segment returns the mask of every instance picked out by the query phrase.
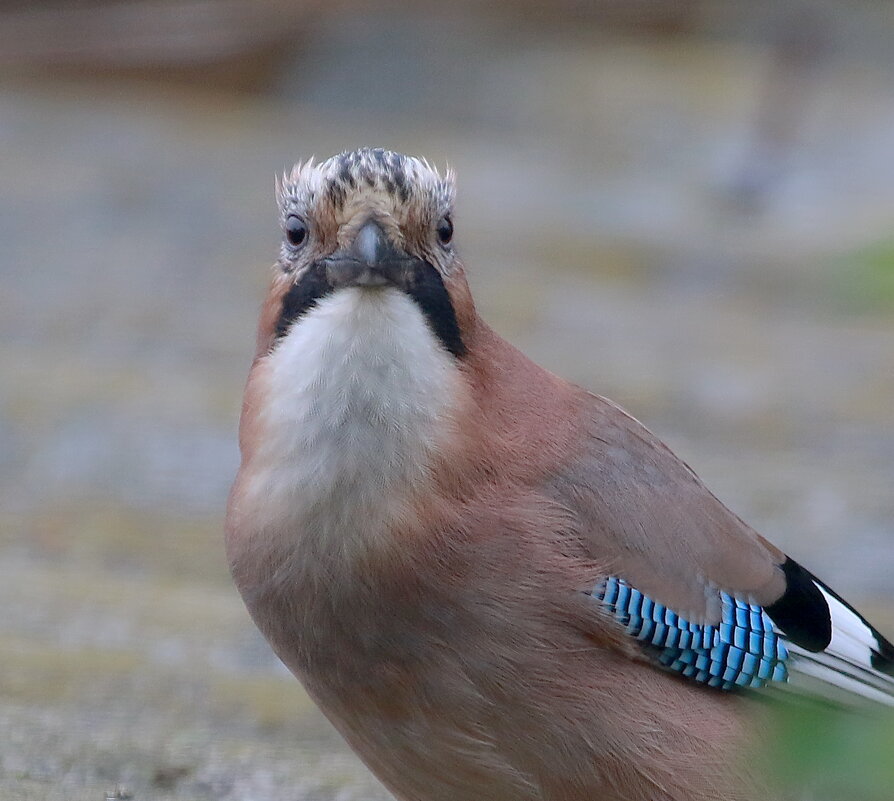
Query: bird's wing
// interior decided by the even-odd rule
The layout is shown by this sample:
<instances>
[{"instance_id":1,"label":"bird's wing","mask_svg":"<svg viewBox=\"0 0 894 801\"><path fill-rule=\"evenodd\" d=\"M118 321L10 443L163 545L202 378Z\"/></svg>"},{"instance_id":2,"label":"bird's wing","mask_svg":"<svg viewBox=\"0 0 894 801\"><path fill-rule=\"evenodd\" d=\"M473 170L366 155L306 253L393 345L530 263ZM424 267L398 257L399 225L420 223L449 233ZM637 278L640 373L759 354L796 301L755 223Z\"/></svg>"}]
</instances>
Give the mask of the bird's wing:
<instances>
[{"instance_id":1,"label":"bird's wing","mask_svg":"<svg viewBox=\"0 0 894 801\"><path fill-rule=\"evenodd\" d=\"M894 705L894 647L834 591L753 531L707 490L692 470L638 422L605 399L590 395L584 446L550 482L549 494L574 514L589 554L610 566L611 573L590 592L607 614L642 643L646 652L662 666L720 689L772 685L830 696L861 696Z\"/></svg>"}]
</instances>

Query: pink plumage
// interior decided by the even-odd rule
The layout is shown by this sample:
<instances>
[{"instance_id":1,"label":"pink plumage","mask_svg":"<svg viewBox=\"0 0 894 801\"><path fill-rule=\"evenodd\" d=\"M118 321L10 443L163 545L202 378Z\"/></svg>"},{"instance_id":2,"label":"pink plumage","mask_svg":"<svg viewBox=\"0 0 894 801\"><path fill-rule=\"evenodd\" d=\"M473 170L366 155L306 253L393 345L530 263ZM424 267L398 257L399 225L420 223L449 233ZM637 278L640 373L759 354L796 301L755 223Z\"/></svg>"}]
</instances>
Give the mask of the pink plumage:
<instances>
[{"instance_id":1,"label":"pink plumage","mask_svg":"<svg viewBox=\"0 0 894 801\"><path fill-rule=\"evenodd\" d=\"M257 625L351 746L399 799L421 801L731 801L770 797L758 770L741 758L764 710L736 687L765 685L893 702L892 646L846 603L727 510L665 445L618 407L539 368L490 329L477 314L453 240L453 178L441 176L424 161L381 150L361 150L297 167L278 187L284 242L262 315L240 426L241 467L228 504L227 549L234 578Z\"/></svg>"}]
</instances>

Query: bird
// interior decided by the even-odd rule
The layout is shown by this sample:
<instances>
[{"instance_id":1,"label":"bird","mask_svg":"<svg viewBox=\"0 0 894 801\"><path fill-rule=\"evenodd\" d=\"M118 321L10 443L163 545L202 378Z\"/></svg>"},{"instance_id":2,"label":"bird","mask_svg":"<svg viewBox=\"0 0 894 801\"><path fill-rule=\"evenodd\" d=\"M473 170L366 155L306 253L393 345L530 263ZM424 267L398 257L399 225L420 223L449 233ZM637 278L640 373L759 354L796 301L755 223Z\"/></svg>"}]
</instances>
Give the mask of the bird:
<instances>
[{"instance_id":1,"label":"bird","mask_svg":"<svg viewBox=\"0 0 894 801\"><path fill-rule=\"evenodd\" d=\"M400 801L742 801L775 798L759 765L742 755L766 722L764 698L815 698L880 707L894 704L894 646L837 593L733 514L663 442L620 407L539 367L487 325L477 312L454 235L455 176L420 159L375 147L299 163L276 183L282 242L263 307L240 420L241 464L228 501L225 544L231 573L252 618L275 652L355 752Z\"/></svg>"}]
</instances>

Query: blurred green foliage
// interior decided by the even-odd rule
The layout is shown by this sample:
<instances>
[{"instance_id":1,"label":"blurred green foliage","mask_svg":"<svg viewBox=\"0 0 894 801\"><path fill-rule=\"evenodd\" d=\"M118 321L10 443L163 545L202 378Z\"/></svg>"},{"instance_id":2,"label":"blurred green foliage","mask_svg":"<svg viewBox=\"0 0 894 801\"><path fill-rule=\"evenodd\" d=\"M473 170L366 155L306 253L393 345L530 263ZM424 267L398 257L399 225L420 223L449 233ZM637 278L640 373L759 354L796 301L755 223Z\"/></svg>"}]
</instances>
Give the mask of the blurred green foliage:
<instances>
[{"instance_id":1,"label":"blurred green foliage","mask_svg":"<svg viewBox=\"0 0 894 801\"><path fill-rule=\"evenodd\" d=\"M875 242L860 249L844 262L840 278L846 285L844 289L844 297L856 306L858 310L877 311L894 311L894 238Z\"/></svg>"},{"instance_id":2,"label":"blurred green foliage","mask_svg":"<svg viewBox=\"0 0 894 801\"><path fill-rule=\"evenodd\" d=\"M761 747L761 757L766 759L772 773L785 788L800 798L808 787L817 801L890 801L894 796L894 710L869 714L818 705L786 706L773 711L773 724Z\"/></svg>"}]
</instances>

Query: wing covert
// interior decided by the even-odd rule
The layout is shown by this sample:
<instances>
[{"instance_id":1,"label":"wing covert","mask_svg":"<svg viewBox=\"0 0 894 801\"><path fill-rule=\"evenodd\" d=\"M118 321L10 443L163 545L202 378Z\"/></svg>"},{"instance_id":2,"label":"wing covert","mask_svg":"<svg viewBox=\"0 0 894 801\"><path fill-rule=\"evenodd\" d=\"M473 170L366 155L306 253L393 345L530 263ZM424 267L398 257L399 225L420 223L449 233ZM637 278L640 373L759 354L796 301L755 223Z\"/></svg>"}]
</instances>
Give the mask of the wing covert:
<instances>
[{"instance_id":1,"label":"wing covert","mask_svg":"<svg viewBox=\"0 0 894 801\"><path fill-rule=\"evenodd\" d=\"M640 423L603 398L588 394L584 399L585 413L580 449L556 472L545 489L548 495L571 512L577 523L579 536L588 555L609 565L612 573L693 623L720 623L722 609L721 592L767 607L777 601L786 593L786 577L781 567L786 557L731 512L702 483L692 470Z\"/></svg>"},{"instance_id":2,"label":"wing covert","mask_svg":"<svg viewBox=\"0 0 894 801\"><path fill-rule=\"evenodd\" d=\"M624 627L627 633L639 640L661 666L694 680L722 690L747 687L758 688L770 682L785 682L788 678L787 661L790 655L783 639L776 631L771 619L761 607L737 599L723 592L721 619L718 625L693 623L681 617L663 605L655 602L618 577L608 577L594 588L591 594Z\"/></svg>"}]
</instances>

